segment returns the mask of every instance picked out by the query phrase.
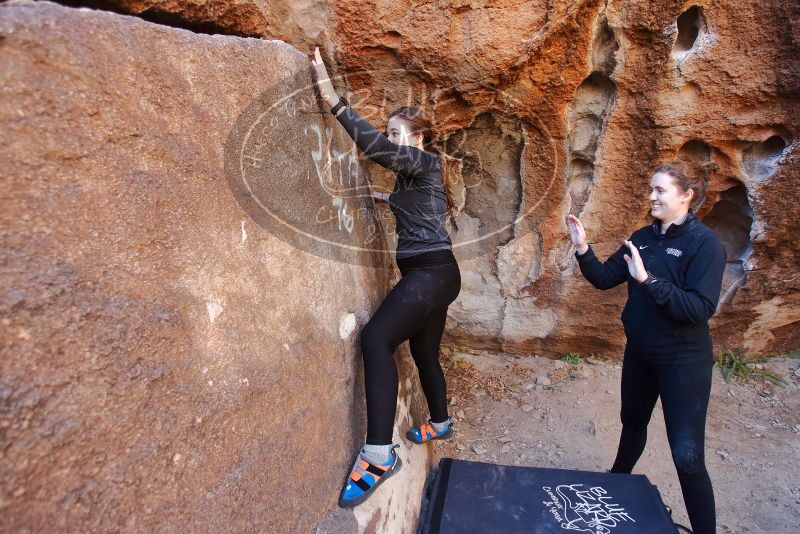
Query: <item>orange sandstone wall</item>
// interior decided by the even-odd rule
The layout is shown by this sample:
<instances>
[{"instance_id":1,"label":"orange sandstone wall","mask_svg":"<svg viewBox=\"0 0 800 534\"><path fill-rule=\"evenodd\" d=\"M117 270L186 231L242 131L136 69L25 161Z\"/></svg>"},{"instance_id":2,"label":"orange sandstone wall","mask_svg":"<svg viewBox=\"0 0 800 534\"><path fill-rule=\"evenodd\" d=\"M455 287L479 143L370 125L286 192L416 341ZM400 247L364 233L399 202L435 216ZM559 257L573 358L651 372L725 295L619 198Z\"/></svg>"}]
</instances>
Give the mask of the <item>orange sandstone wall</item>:
<instances>
[{"instance_id":1,"label":"orange sandstone wall","mask_svg":"<svg viewBox=\"0 0 800 534\"><path fill-rule=\"evenodd\" d=\"M427 3L412 10L404 3L334 2L334 53L359 103L377 107L376 120L409 101L434 113L440 145L463 162L464 205L453 226L464 273L464 290L452 309L448 336L454 342L519 352L561 353L571 351L619 356L624 339L619 318L625 295L624 287L602 293L587 284L576 267L563 219L569 212L581 217L600 256L610 255L633 230L646 224L649 171L660 162L676 158L715 162L718 166L699 214L721 237L730 257L718 312L711 324L717 349L740 347L770 354L800 347L800 244L793 238L798 199L798 91L800 84L798 29L800 15L792 2L608 2L475 2Z\"/></svg>"}]
</instances>

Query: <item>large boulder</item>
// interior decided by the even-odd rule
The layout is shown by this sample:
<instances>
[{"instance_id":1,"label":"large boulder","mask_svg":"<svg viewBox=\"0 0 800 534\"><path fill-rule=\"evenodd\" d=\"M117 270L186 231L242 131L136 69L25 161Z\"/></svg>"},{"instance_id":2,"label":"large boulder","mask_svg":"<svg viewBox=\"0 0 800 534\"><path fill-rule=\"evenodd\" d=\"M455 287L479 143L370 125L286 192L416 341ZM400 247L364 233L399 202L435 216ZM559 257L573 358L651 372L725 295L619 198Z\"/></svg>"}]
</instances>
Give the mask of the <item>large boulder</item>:
<instances>
[{"instance_id":1,"label":"large boulder","mask_svg":"<svg viewBox=\"0 0 800 534\"><path fill-rule=\"evenodd\" d=\"M347 166L331 167L353 147L340 125L316 103L308 57L285 42L193 33L113 13L64 7L46 2L11 2L0 5L0 140L0 158L3 162L2 265L0 272L0 472L0 531L212 531L311 532L319 522L362 530L412 531L430 459L423 448L400 450L406 466L366 507L330 514L366 429L358 332L388 290L394 273L380 247L340 255L337 251L369 237L367 224L350 225L342 240L322 249L302 233L321 207L340 214L346 202L351 212L372 211L370 195L331 195L322 179L332 167L352 179L368 175L357 159L346 158ZM398 431L424 415L424 405L406 347L398 351L401 383ZM269 108L292 89L307 107L258 130ZM254 145L266 163L250 176L254 191L244 191L234 163ZM254 205L276 198L297 224L284 233ZM321 235L335 234L336 218ZM244 139L249 127L259 135Z\"/></svg>"}]
</instances>

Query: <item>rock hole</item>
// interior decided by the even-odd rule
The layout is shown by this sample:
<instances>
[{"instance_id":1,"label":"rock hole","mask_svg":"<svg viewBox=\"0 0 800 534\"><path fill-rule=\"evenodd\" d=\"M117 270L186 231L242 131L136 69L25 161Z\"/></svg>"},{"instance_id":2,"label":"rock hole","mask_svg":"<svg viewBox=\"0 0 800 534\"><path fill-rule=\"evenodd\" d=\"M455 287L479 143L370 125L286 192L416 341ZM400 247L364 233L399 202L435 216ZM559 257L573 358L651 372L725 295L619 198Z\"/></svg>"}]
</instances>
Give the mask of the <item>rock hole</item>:
<instances>
[{"instance_id":1,"label":"rock hole","mask_svg":"<svg viewBox=\"0 0 800 534\"><path fill-rule=\"evenodd\" d=\"M678 34L675 42L674 49L677 52L686 52L692 49L696 42L702 28L703 20L703 13L701 8L697 6L692 6L677 18L677 24Z\"/></svg>"},{"instance_id":2,"label":"rock hole","mask_svg":"<svg viewBox=\"0 0 800 534\"><path fill-rule=\"evenodd\" d=\"M595 152L607 118L615 104L616 86L608 76L595 71L578 86L572 106L570 119L571 125L569 132L569 146L572 153L593 162L595 158Z\"/></svg>"},{"instance_id":3,"label":"rock hole","mask_svg":"<svg viewBox=\"0 0 800 534\"><path fill-rule=\"evenodd\" d=\"M619 44L611 27L610 26L606 17L602 17L598 23L592 47L592 62L594 70L607 75L611 74L616 66L616 60L615 53L619 48Z\"/></svg>"},{"instance_id":4,"label":"rock hole","mask_svg":"<svg viewBox=\"0 0 800 534\"><path fill-rule=\"evenodd\" d=\"M595 154L602 124L600 120L593 116L586 116L575 121L570 131L569 142L573 154L588 158L594 159Z\"/></svg>"},{"instance_id":5,"label":"rock hole","mask_svg":"<svg viewBox=\"0 0 800 534\"><path fill-rule=\"evenodd\" d=\"M783 137L779 136L772 136L762 143L760 149L764 157L771 158L779 158L782 156L783 152L787 146L787 144Z\"/></svg>"},{"instance_id":6,"label":"rock hole","mask_svg":"<svg viewBox=\"0 0 800 534\"><path fill-rule=\"evenodd\" d=\"M708 144L698 140L690 140L681 147L678 152L678 159L698 163L704 163L711 160L712 150Z\"/></svg>"},{"instance_id":7,"label":"rock hole","mask_svg":"<svg viewBox=\"0 0 800 534\"><path fill-rule=\"evenodd\" d=\"M396 31L387 31L383 36L382 40L385 45L391 48L399 48L403 40L403 35Z\"/></svg>"},{"instance_id":8,"label":"rock hole","mask_svg":"<svg viewBox=\"0 0 800 534\"><path fill-rule=\"evenodd\" d=\"M717 234L722 243L727 255L727 263L723 279L720 304L730 305L738 289L746 283L746 276L745 263L753 248L750 236L751 229L753 222L753 212L747 196L747 189L740 184L723 191L718 200L707 215L703 218L703 222Z\"/></svg>"},{"instance_id":9,"label":"rock hole","mask_svg":"<svg viewBox=\"0 0 800 534\"><path fill-rule=\"evenodd\" d=\"M774 135L762 142L751 143L743 152L742 157L743 164L748 174L752 177L760 180L768 177L773 174L777 166L789 145L786 139L779 135Z\"/></svg>"},{"instance_id":10,"label":"rock hole","mask_svg":"<svg viewBox=\"0 0 800 534\"><path fill-rule=\"evenodd\" d=\"M449 146L458 147L450 154L462 162L461 172L466 190L466 196L463 212L480 222L479 235L490 236L483 246L491 248L489 241L494 247L513 238L513 224L516 220L522 198L522 185L520 175L520 163L524 143L511 125L505 127L492 113L483 113L468 127L452 134L447 140Z\"/></svg>"},{"instance_id":11,"label":"rock hole","mask_svg":"<svg viewBox=\"0 0 800 534\"><path fill-rule=\"evenodd\" d=\"M570 162L569 170L570 182L570 187L569 192L571 200L570 213L576 216L579 216L588 199L593 181L594 169L594 165L585 159L577 158Z\"/></svg>"},{"instance_id":12,"label":"rock hole","mask_svg":"<svg viewBox=\"0 0 800 534\"><path fill-rule=\"evenodd\" d=\"M607 76L598 72L594 72L577 87L573 105L576 114L581 114L588 113L596 116L603 119L611 110L615 102L616 86L614 82Z\"/></svg>"},{"instance_id":13,"label":"rock hole","mask_svg":"<svg viewBox=\"0 0 800 534\"><path fill-rule=\"evenodd\" d=\"M681 90L681 96L685 99L690 102L698 97L702 95L702 90L700 86L696 83L691 81L685 83Z\"/></svg>"},{"instance_id":14,"label":"rock hole","mask_svg":"<svg viewBox=\"0 0 800 534\"><path fill-rule=\"evenodd\" d=\"M611 112L615 104L616 94L616 84L606 75L600 72L593 72L578 86L569 113L568 146L570 162L566 170L569 199L569 212L577 216L582 212L590 195L594 180L594 165L600 140ZM613 39L613 33L604 18L596 41ZM602 37L606 31L611 34ZM616 50L615 46L606 49ZM605 24L606 30L602 29Z\"/></svg>"}]
</instances>

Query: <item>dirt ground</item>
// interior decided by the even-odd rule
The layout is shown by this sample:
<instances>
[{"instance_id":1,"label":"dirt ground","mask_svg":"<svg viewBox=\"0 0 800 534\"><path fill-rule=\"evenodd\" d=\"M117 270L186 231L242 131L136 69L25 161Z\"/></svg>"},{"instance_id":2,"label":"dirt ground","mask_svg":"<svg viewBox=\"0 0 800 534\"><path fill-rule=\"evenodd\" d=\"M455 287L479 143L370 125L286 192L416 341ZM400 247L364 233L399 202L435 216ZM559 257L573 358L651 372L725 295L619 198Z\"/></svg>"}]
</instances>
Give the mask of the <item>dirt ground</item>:
<instances>
[{"instance_id":1,"label":"dirt ground","mask_svg":"<svg viewBox=\"0 0 800 534\"><path fill-rule=\"evenodd\" d=\"M449 442L434 442L436 455L504 464L602 471L612 466L621 426L619 419L621 363L590 359L576 365L537 356L524 357L443 347L443 358L447 371L451 416L454 420L455 438ZM762 365L786 379L788 385L781 387L760 379L726 382L715 368L706 434L706 460L715 490L719 533L800 533L800 360L777 356ZM649 426L647 447L634 472L646 474L661 492L664 502L672 508L674 521L689 525L671 457L659 402Z\"/></svg>"}]
</instances>

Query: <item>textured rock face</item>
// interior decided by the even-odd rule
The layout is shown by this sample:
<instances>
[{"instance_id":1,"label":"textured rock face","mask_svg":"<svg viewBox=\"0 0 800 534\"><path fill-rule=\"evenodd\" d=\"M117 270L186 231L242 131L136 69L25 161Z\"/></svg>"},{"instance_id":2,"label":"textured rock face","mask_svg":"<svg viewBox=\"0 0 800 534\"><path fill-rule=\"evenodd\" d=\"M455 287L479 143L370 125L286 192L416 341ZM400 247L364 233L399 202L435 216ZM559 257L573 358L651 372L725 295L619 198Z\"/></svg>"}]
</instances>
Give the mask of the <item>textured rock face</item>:
<instances>
[{"instance_id":1,"label":"textured rock face","mask_svg":"<svg viewBox=\"0 0 800 534\"><path fill-rule=\"evenodd\" d=\"M769 352L796 349L799 343L798 246L791 236L790 221L796 211L798 54L798 14L790 2L698 2L692 6L659 2L593 2L469 2L421 5L411 11L406 3L329 2L317 5L317 13L329 13L328 54L345 74L356 105L380 123L393 108L410 102L432 111L440 144L463 162L464 208L455 220L454 238L462 243L497 230L495 238L483 242L480 257L461 248L464 290L452 311L448 335L454 341L515 351L618 353L624 340L618 318L625 296L623 287L603 294L588 286L576 270L562 220L568 212L582 216L597 250L609 255L629 233L647 222L646 186L652 167L674 158L715 162L720 168L711 178L709 194L698 212L725 242L729 259L719 312L712 322L717 347ZM264 34L308 45L308 38L298 38L298 17L275 24Z\"/></svg>"},{"instance_id":2,"label":"textured rock face","mask_svg":"<svg viewBox=\"0 0 800 534\"><path fill-rule=\"evenodd\" d=\"M0 158L3 162L2 267L0 278L0 472L0 531L231 531L310 532L334 504L365 430L358 331L388 289L391 271L327 259L281 241L246 215L228 185L223 166L223 147L238 116L266 88L292 74L310 84L308 58L283 42L195 34L115 14L21 1L0 6L0 67L2 77ZM428 465L425 450L401 450L406 466L368 508L340 514L332 524L413 526ZM286 167L314 169L310 155L320 150L308 127L337 127L331 116L312 110L301 119L283 122L265 138L267 149L284 155ZM402 429L425 414L406 349L399 350L402 377L398 423ZM341 129L333 129L328 148L345 151L352 144ZM312 182L298 185L298 196L312 198L322 190ZM393 515L379 515L391 498Z\"/></svg>"},{"instance_id":3,"label":"textured rock face","mask_svg":"<svg viewBox=\"0 0 800 534\"><path fill-rule=\"evenodd\" d=\"M587 284L576 268L563 219L569 213L580 215L600 256L606 256L646 221L649 170L674 157L718 164L700 214L720 235L730 256L720 309L712 324L716 347L768 352L796 349L800 343L800 245L794 235L798 200L799 14L791 1L745 2L469 1L413 5L409 2L209 0L205 1L65 0L63 4L101 8L138 17L11 1L0 6L0 69L3 73L0 146L4 183L0 413L3 527L133 530L206 529L343 532L412 530L427 462L424 450L404 450L405 469L368 504L354 512L330 511L364 428L357 332L390 284L390 273L310 254L265 230L250 216L247 199L228 188L223 149L239 114L266 88L292 73L305 85L306 54L317 44L357 109L379 126L398 105L421 105L433 115L437 144L461 161L461 208L451 228L462 270L463 292L452 306L446 336L454 342L518 352L621 354L624 287L601 293ZM318 133L331 130L330 151L291 121L266 139L279 152L342 155L352 146L329 116L305 108L304 124ZM403 347L399 426L425 412ZM363 167L385 188L387 176L369 163ZM293 424L302 427L314 439L289 438ZM367 238L368 226L355 224L352 236Z\"/></svg>"},{"instance_id":4,"label":"textured rock face","mask_svg":"<svg viewBox=\"0 0 800 534\"><path fill-rule=\"evenodd\" d=\"M373 5L369 19L355 3L336 3L334 9L340 58L355 94L365 103L390 108L412 101L434 112L440 143L462 159L466 199L452 235L462 243L484 229L506 228L480 258L461 252L464 290L453 307L448 335L456 342L515 351L619 353L624 341L619 316L625 297L624 286L602 294L591 287L577 271L563 221L567 212L580 215L600 256L608 256L636 229L646 224L649 171L659 163L676 158L715 162L720 169L711 177L708 196L698 212L724 241L729 259L718 315L711 321L717 349L740 347L763 352L795 350L800 342L800 246L792 236L798 198L797 136L799 79L797 29L800 19L791 2L700 2L690 8L681 2L462 2L447 9L426 5L409 12L401 4Z\"/></svg>"},{"instance_id":5,"label":"textured rock face","mask_svg":"<svg viewBox=\"0 0 800 534\"><path fill-rule=\"evenodd\" d=\"M796 212L798 101L800 44L796 37L800 16L789 0L736 2L547 2L534 0L529 2L459 2L413 6L404 2L370 3L343 1L294 4L289 15L253 30L255 34L283 39L308 51L313 41L322 45L332 70L346 75L352 103L380 124L396 106L420 105L433 115L438 143L462 162L464 207L452 222L464 279L463 292L453 307L447 337L456 342L518 352L596 352L619 356L624 340L619 317L625 298L624 287L602 293L589 286L577 271L563 221L567 213L580 215L600 256L611 254L634 230L647 223L647 182L655 165L676 158L717 163L707 197L698 212L724 241L729 258L719 311L711 323L717 349L738 347L769 353L796 349L800 343L799 244L792 238L791 221ZM275 3L217 1L185 5L159 3L158 9L186 21L222 7L279 13L286 8ZM109 2L110 7L140 14L155 9L153 2ZM225 24L228 32L243 25L233 16Z\"/></svg>"}]
</instances>

